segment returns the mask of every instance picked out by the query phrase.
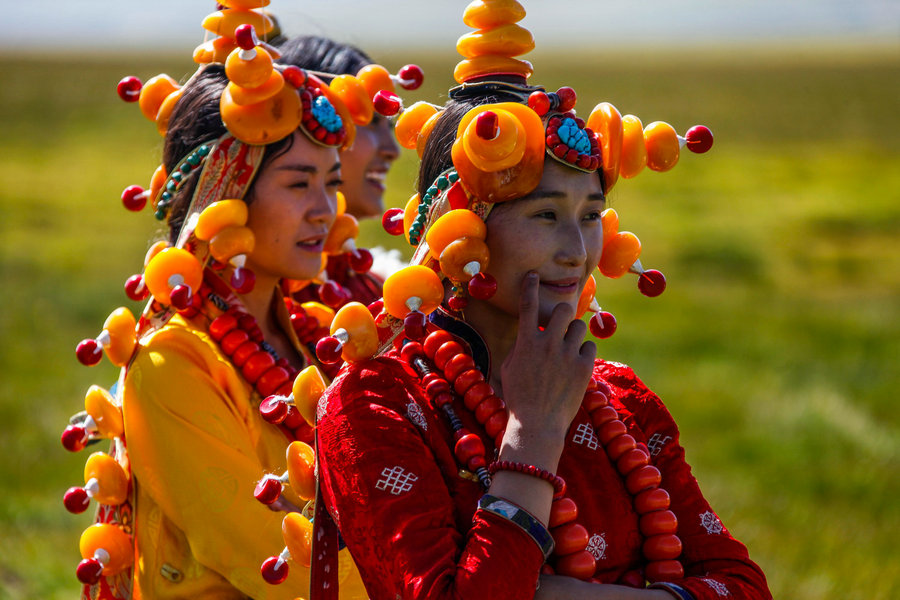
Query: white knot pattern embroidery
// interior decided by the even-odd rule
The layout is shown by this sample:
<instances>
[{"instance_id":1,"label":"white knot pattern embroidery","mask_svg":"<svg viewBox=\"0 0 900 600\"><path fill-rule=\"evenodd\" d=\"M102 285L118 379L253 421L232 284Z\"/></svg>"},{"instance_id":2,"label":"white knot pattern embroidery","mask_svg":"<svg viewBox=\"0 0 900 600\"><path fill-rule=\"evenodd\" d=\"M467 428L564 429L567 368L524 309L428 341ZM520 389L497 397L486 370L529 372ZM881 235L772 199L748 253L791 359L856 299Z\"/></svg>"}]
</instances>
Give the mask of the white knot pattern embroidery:
<instances>
[{"instance_id":1,"label":"white knot pattern embroidery","mask_svg":"<svg viewBox=\"0 0 900 600\"><path fill-rule=\"evenodd\" d=\"M421 429L427 432L428 425L421 407L416 403L411 400L407 406L407 418Z\"/></svg>"},{"instance_id":2,"label":"white knot pattern embroidery","mask_svg":"<svg viewBox=\"0 0 900 600\"><path fill-rule=\"evenodd\" d=\"M591 450L597 450L599 443L599 441L594 432L593 426L585 423L578 424L578 426L572 440L574 444L585 445Z\"/></svg>"},{"instance_id":3,"label":"white knot pattern embroidery","mask_svg":"<svg viewBox=\"0 0 900 600\"><path fill-rule=\"evenodd\" d=\"M650 437L647 444L650 451L651 456L657 456L662 450L665 444L672 439L672 436L664 435L657 433Z\"/></svg>"},{"instance_id":4,"label":"white knot pattern embroidery","mask_svg":"<svg viewBox=\"0 0 900 600\"><path fill-rule=\"evenodd\" d=\"M708 511L700 515L701 524L708 533L708 534L713 535L721 534L723 532L724 528L720 520L716 514L711 511Z\"/></svg>"},{"instance_id":5,"label":"white knot pattern embroidery","mask_svg":"<svg viewBox=\"0 0 900 600\"><path fill-rule=\"evenodd\" d=\"M725 585L718 581L710 578L704 578L700 580L705 583L711 588L721 597L727 597L731 595L729 591Z\"/></svg>"},{"instance_id":6,"label":"white knot pattern embroidery","mask_svg":"<svg viewBox=\"0 0 900 600\"><path fill-rule=\"evenodd\" d=\"M593 535L589 540L586 550L597 560L606 559L605 551L607 547L607 543L605 539L605 533Z\"/></svg>"},{"instance_id":7,"label":"white knot pattern embroidery","mask_svg":"<svg viewBox=\"0 0 900 600\"><path fill-rule=\"evenodd\" d=\"M400 466L396 466L392 468L385 468L381 474L383 478L376 483L376 489L389 491L392 495L399 495L412 489L412 483L419 479L414 473L408 472Z\"/></svg>"}]
</instances>

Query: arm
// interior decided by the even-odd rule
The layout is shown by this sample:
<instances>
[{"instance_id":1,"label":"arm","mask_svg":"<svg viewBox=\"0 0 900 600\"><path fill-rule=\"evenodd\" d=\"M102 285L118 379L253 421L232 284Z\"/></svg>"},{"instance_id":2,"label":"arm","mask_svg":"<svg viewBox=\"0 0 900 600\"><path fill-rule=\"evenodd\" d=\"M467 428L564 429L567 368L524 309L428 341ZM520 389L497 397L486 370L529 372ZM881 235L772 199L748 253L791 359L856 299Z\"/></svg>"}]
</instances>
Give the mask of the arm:
<instances>
[{"instance_id":1,"label":"arm","mask_svg":"<svg viewBox=\"0 0 900 600\"><path fill-rule=\"evenodd\" d=\"M129 370L125 385L124 410L128 448L134 474L143 490L151 496L166 516L183 532L195 560L228 580L235 588L254 598L292 598L297 589L306 589L308 574L302 569L293 569L290 581L279 587L267 585L259 575L260 562L283 547L280 531L281 515L269 510L252 497L253 484L266 471L259 457L264 446L243 383L230 364L222 360L208 343L192 331L172 327L157 334L139 353Z\"/></svg>"},{"instance_id":2,"label":"arm","mask_svg":"<svg viewBox=\"0 0 900 600\"><path fill-rule=\"evenodd\" d=\"M678 516L678 534L684 546L681 560L685 568L686 578L674 582L687 590L698 600L719 600L724 597L766 600L771 598L764 575L759 567L750 559L746 548L727 531L702 494L685 458L684 451L679 442L679 432L676 424L659 398L643 384L630 369L622 365L604 365L598 371L613 388L629 410L633 412L642 430L646 433L652 462L662 472L662 486L671 496L671 510Z\"/></svg>"},{"instance_id":3,"label":"arm","mask_svg":"<svg viewBox=\"0 0 900 600\"><path fill-rule=\"evenodd\" d=\"M436 423L431 420L423 433L404 417L408 403L415 400L409 393L413 381L397 364L383 358L353 367L327 392L328 411L318 424L320 471L326 500L373 598L443 599L452 598L504 600L525 599L533 595L543 557L535 542L517 525L501 517L477 510L471 524L458 522L454 502L443 477L455 477L456 471L452 456L438 457L426 438L436 434Z\"/></svg>"}]
</instances>

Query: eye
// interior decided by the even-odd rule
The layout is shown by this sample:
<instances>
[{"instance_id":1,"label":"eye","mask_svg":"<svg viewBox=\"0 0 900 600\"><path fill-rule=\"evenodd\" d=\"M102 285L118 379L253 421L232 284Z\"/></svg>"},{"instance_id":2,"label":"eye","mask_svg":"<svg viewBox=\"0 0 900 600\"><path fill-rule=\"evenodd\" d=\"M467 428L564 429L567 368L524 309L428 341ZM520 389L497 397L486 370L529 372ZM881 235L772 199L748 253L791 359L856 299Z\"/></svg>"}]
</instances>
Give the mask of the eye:
<instances>
[{"instance_id":1,"label":"eye","mask_svg":"<svg viewBox=\"0 0 900 600\"><path fill-rule=\"evenodd\" d=\"M327 184L330 187L338 187L344 184L344 180L339 177L329 181Z\"/></svg>"},{"instance_id":2,"label":"eye","mask_svg":"<svg viewBox=\"0 0 900 600\"><path fill-rule=\"evenodd\" d=\"M305 189L309 187L309 183L306 181L297 181L290 184L289 187L293 189Z\"/></svg>"},{"instance_id":3,"label":"eye","mask_svg":"<svg viewBox=\"0 0 900 600\"><path fill-rule=\"evenodd\" d=\"M552 221L556 221L556 213L551 210L545 210L535 213L534 216L535 218L545 220Z\"/></svg>"},{"instance_id":4,"label":"eye","mask_svg":"<svg viewBox=\"0 0 900 600\"><path fill-rule=\"evenodd\" d=\"M597 222L601 221L601 211L593 211L584 216L584 220L591 222Z\"/></svg>"}]
</instances>

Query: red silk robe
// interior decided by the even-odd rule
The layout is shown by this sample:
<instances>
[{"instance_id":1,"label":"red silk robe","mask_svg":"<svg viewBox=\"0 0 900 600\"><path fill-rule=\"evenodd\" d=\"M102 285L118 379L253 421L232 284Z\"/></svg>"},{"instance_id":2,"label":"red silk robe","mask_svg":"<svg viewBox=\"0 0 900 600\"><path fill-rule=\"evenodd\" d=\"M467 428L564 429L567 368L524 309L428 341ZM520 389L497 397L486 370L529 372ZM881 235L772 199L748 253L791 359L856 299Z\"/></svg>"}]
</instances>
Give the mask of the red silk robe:
<instances>
[{"instance_id":1,"label":"red silk robe","mask_svg":"<svg viewBox=\"0 0 900 600\"><path fill-rule=\"evenodd\" d=\"M370 597L376 600L414 599L519 600L533 597L544 557L535 542L514 523L475 508L483 490L477 482L462 476L453 452L453 433L443 414L430 405L417 377L395 354L350 366L339 377L320 403L318 433L321 484L325 501L358 566ZM699 600L744 599L771 599L763 572L749 558L745 547L728 532L702 495L685 459L676 424L662 403L625 365L597 360L594 373L613 389L612 403L635 440L646 445L654 465L662 472L662 487L669 492L684 548L681 558L686 577L675 582ZM586 412L581 408L570 426L558 471L566 481L568 493L580 509L577 520L590 532L589 550L597 560L596 580L615 584L626 572L642 568L641 536L630 493L596 437ZM459 401L454 408L466 428L481 435L487 449L494 447L482 428Z\"/></svg>"}]
</instances>

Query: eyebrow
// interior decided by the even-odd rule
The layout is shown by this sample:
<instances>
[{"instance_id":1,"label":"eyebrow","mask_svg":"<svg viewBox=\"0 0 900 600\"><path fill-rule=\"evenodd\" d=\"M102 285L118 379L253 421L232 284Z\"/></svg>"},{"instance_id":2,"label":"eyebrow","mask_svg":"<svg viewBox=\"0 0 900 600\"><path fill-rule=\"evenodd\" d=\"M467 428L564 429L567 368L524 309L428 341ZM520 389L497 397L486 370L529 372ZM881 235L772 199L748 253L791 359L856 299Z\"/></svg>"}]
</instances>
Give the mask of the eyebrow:
<instances>
[{"instance_id":1,"label":"eyebrow","mask_svg":"<svg viewBox=\"0 0 900 600\"><path fill-rule=\"evenodd\" d=\"M536 190L527 196L520 199L525 201L547 199L559 199L567 196L564 192L556 190ZM594 192L587 196L587 201L596 201L605 202L605 195L601 192Z\"/></svg>"},{"instance_id":2,"label":"eyebrow","mask_svg":"<svg viewBox=\"0 0 900 600\"><path fill-rule=\"evenodd\" d=\"M318 172L318 170L314 165L298 164L288 164L277 167L277 170L294 171L305 173L314 174ZM341 169L341 162L336 162L327 172L332 173Z\"/></svg>"}]
</instances>

